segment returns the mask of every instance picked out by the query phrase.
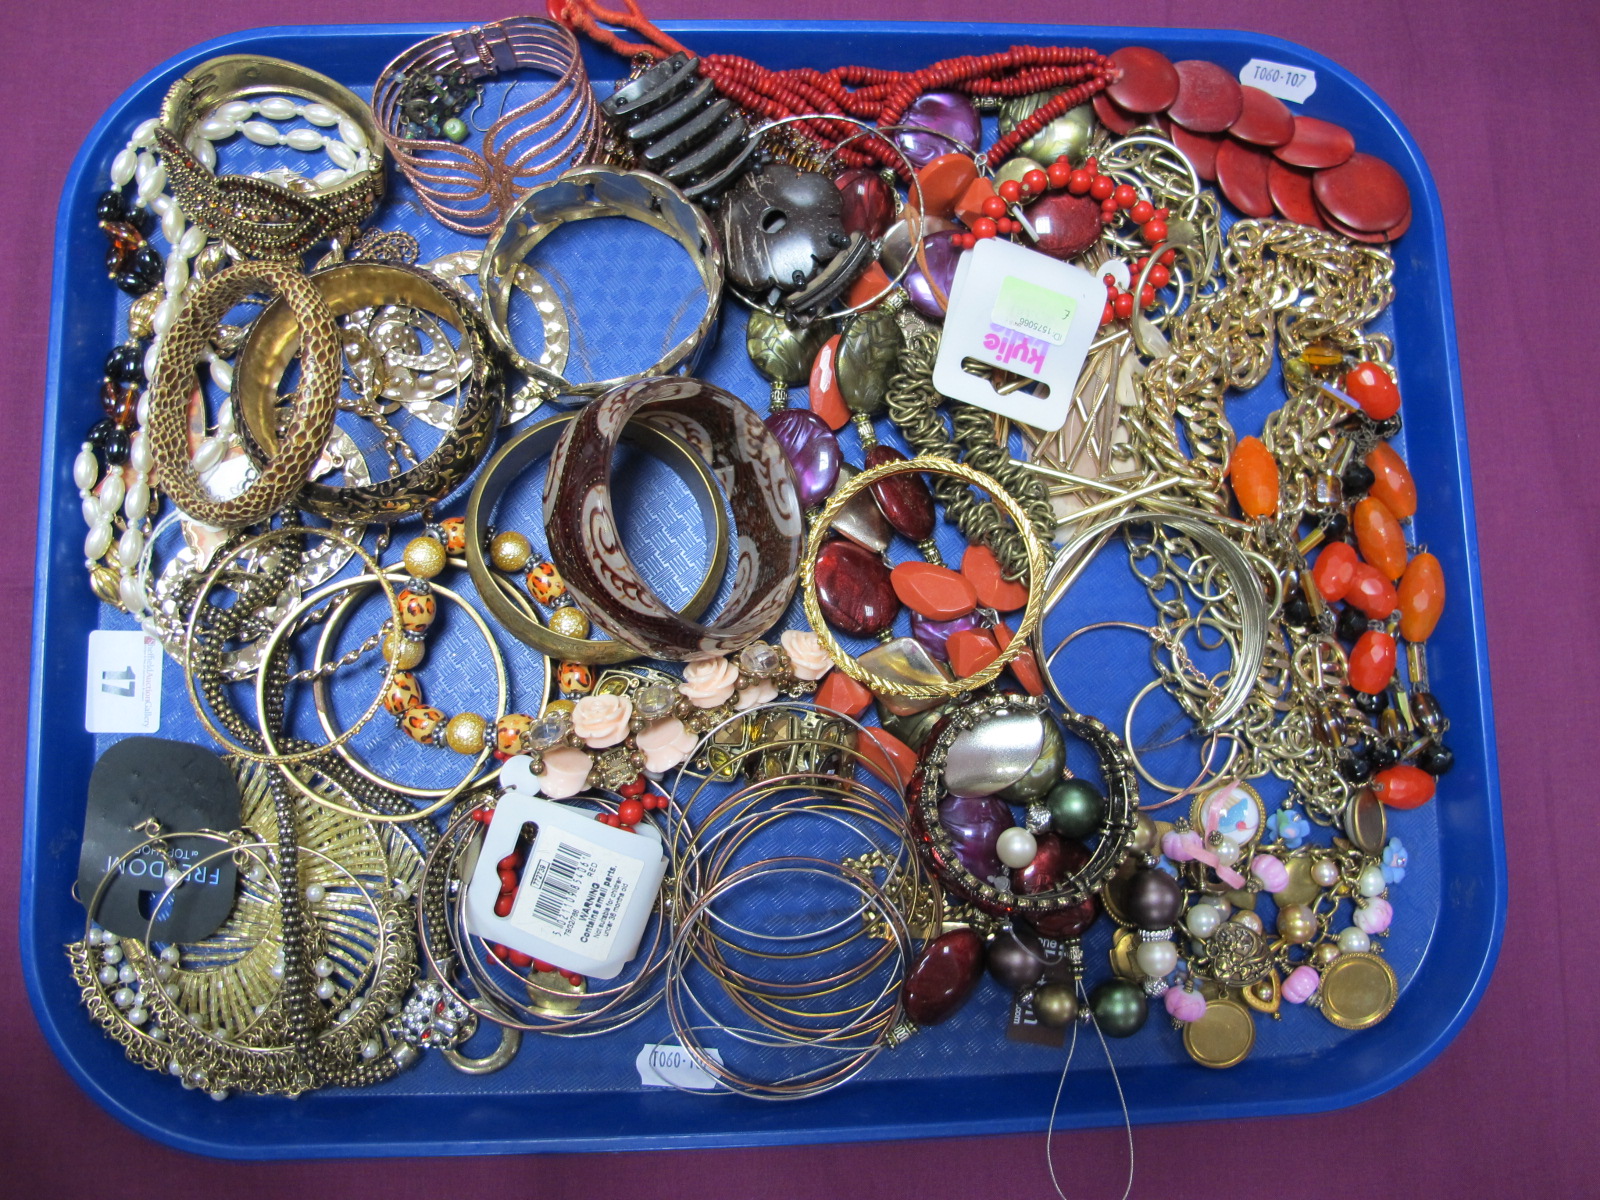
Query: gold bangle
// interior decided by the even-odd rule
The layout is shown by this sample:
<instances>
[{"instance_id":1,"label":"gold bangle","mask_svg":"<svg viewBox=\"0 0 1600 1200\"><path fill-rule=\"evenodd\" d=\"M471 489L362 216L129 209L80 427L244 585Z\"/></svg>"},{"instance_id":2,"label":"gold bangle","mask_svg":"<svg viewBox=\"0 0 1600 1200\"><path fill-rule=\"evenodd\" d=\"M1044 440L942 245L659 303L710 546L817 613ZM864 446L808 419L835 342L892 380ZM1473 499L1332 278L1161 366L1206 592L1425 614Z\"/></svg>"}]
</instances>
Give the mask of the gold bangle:
<instances>
[{"instance_id":1,"label":"gold bangle","mask_svg":"<svg viewBox=\"0 0 1600 1200\"><path fill-rule=\"evenodd\" d=\"M504 397L504 379L483 322L429 271L396 263L351 260L318 272L308 278L336 320L362 309L398 305L424 311L455 327L461 336L460 354L471 361L471 377L461 380L461 393L451 409L451 420L432 452L407 470L365 486L336 487L310 481L300 488L299 505L334 521L397 521L444 499L466 480L488 449L497 426ZM293 306L282 295L257 317L235 360L233 399L247 446L269 461L278 455L278 383L300 346L302 330Z\"/></svg>"},{"instance_id":2,"label":"gold bangle","mask_svg":"<svg viewBox=\"0 0 1600 1200\"><path fill-rule=\"evenodd\" d=\"M640 652L622 641L571 637L554 632L529 613L527 605L511 600L506 593L507 579L490 567L485 554L486 534L493 509L514 479L540 459L549 456L577 414L563 413L542 420L503 445L484 468L470 496L466 512L465 560L482 602L499 623L517 639L555 661L614 666L638 658ZM711 561L698 588L681 610L682 616L693 621L712 603L722 580L730 542L728 515L711 469L688 442L669 430L637 420L624 427L623 440L634 442L669 464L697 496L712 545Z\"/></svg>"},{"instance_id":3,"label":"gold bangle","mask_svg":"<svg viewBox=\"0 0 1600 1200\"><path fill-rule=\"evenodd\" d=\"M812 525L801 572L804 611L822 646L840 670L878 695L890 695L912 699L936 699L952 697L988 684L1025 649L1040 619L1043 607L1043 589L1039 584L1044 578L1047 562L1044 546L1019 503L993 477L950 459L921 454L914 458L883 463L853 476L834 493ZM936 684L913 684L881 677L863 667L839 645L822 613L814 569L824 541L835 519L852 498L879 481L900 475L921 472L949 475L992 496L996 504L1008 515L1022 537L1027 557L1029 594L1020 624L1011 641L992 662L970 676Z\"/></svg>"},{"instance_id":4,"label":"gold bangle","mask_svg":"<svg viewBox=\"0 0 1600 1200\"><path fill-rule=\"evenodd\" d=\"M321 756L352 738L380 709L384 698L391 689L398 666L398 655L388 660L381 684L369 708L358 720L329 743L298 752L278 753L268 740L268 753L257 752L231 741L212 720L201 701L197 687L194 659L194 641L203 604L229 563L242 554L269 541L304 535L327 538L351 550L378 579L390 609L390 625L397 630L401 627L399 599L392 582L377 561L356 542L332 530L293 526L284 526L253 536L216 560L198 588L186 627L183 663L186 688L192 705L206 730L232 754L254 762L281 764L301 762ZM263 650L258 680L265 678L272 653L291 617L275 629ZM383 819L360 810L342 810L367 819ZM295 615L311 606L301 601ZM292 779L294 772L285 772Z\"/></svg>"},{"instance_id":5,"label":"gold bangle","mask_svg":"<svg viewBox=\"0 0 1600 1200\"><path fill-rule=\"evenodd\" d=\"M233 528L262 522L295 499L332 433L341 381L342 349L337 326L320 292L296 268L286 263L243 263L220 272L193 290L161 345L149 394L148 434L158 485L185 514L209 526ZM214 499L189 457L189 403L197 385L195 363L226 313L247 296L261 292L275 293L294 314L300 334L302 377L285 435L277 444L277 452L261 464L259 477L234 498L224 501Z\"/></svg>"},{"instance_id":6,"label":"gold bangle","mask_svg":"<svg viewBox=\"0 0 1600 1200\"><path fill-rule=\"evenodd\" d=\"M185 216L204 231L253 258L293 260L327 237L350 243L385 192L385 146L368 105L350 90L327 76L279 59L255 55L227 55L205 61L180 78L165 96L154 135L172 192ZM349 148L372 156L367 168L324 190L295 191L252 175L215 175L189 151L186 142L194 125L222 104L248 96L296 96L320 104L342 118L342 136L348 141L354 132L365 144Z\"/></svg>"}]
</instances>

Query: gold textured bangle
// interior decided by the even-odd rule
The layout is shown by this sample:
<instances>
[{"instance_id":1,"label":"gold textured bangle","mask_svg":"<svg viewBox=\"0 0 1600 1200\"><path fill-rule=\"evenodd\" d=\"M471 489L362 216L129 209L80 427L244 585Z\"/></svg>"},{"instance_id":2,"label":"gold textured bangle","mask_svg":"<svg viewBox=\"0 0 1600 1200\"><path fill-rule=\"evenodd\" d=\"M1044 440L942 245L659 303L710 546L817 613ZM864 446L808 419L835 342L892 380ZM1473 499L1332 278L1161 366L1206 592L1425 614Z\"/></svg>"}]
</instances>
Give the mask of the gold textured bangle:
<instances>
[{"instance_id":1,"label":"gold textured bangle","mask_svg":"<svg viewBox=\"0 0 1600 1200\"><path fill-rule=\"evenodd\" d=\"M471 362L471 375L460 380L461 394L451 409L451 420L433 450L408 469L367 485L337 487L315 482L304 483L299 496L299 505L331 520L393 522L415 514L444 499L464 483L486 453L499 421L504 395L504 379L485 326L452 289L427 270L396 263L349 260L308 277L336 319L366 308L401 306L425 312L455 327L460 337L459 354ZM278 385L301 343L301 329L294 308L282 295L257 317L235 359L233 398L247 446L269 461L278 454Z\"/></svg>"},{"instance_id":2,"label":"gold textured bangle","mask_svg":"<svg viewBox=\"0 0 1600 1200\"><path fill-rule=\"evenodd\" d=\"M875 693L913 699L938 699L956 696L990 683L1028 644L1043 612L1043 581L1047 564L1045 548L1020 504L992 476L946 458L924 455L913 458L887 462L855 475L834 493L812 525L801 570L804 611L822 646L840 670ZM1014 637L993 661L970 676L936 684L912 684L875 675L842 649L822 614L814 569L826 536L837 516L855 496L879 481L904 474L923 472L947 475L988 493L1013 522L1023 538L1028 568L1029 597Z\"/></svg>"},{"instance_id":3,"label":"gold textured bangle","mask_svg":"<svg viewBox=\"0 0 1600 1200\"><path fill-rule=\"evenodd\" d=\"M478 594L495 619L520 641L556 661L614 666L640 657L640 651L621 641L571 637L556 632L529 613L527 604L512 600L503 587L508 581L490 566L484 549L491 513L511 483L539 459L549 456L576 416L565 412L543 420L506 442L489 461L475 484L467 505L464 557ZM729 520L716 480L705 461L688 442L668 429L638 420L625 426L621 439L638 444L671 466L696 495L706 524L712 554L703 580L680 613L693 621L711 604L722 581L730 543Z\"/></svg>"},{"instance_id":4,"label":"gold textured bangle","mask_svg":"<svg viewBox=\"0 0 1600 1200\"><path fill-rule=\"evenodd\" d=\"M206 232L253 258L293 260L327 237L351 242L385 192L386 147L367 104L336 80L284 60L256 55L227 55L204 61L176 82L164 100L154 135L172 192L185 216ZM351 148L371 155L367 168L324 190L296 191L254 176L215 175L190 152L186 143L194 126L220 105L249 96L295 96L323 106L342 119L341 133L347 144L354 134L363 144Z\"/></svg>"},{"instance_id":5,"label":"gold textured bangle","mask_svg":"<svg viewBox=\"0 0 1600 1200\"><path fill-rule=\"evenodd\" d=\"M264 521L296 498L333 431L343 360L342 344L334 319L320 292L293 265L262 262L240 264L222 271L192 291L161 345L149 393L148 434L158 485L186 515L216 528L234 528ZM214 498L190 460L188 408L197 384L195 365L226 313L244 298L263 291L281 297L294 314L300 333L302 381L276 454L260 464L260 475L234 498L224 501Z\"/></svg>"}]
</instances>

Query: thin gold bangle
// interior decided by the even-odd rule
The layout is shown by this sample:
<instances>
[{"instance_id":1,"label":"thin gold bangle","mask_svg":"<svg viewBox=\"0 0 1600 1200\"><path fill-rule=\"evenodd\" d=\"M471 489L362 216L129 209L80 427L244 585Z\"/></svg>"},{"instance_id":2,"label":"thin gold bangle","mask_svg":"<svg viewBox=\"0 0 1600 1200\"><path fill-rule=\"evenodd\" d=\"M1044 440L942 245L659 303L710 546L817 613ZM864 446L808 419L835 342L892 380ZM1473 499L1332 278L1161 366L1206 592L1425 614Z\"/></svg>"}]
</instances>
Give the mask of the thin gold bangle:
<instances>
[{"instance_id":1,"label":"thin gold bangle","mask_svg":"<svg viewBox=\"0 0 1600 1200\"><path fill-rule=\"evenodd\" d=\"M801 572L804 611L823 648L842 672L876 693L915 699L940 699L956 696L988 684L1026 648L1041 617L1044 593L1039 583L1044 579L1047 561L1044 547L1021 506L993 477L960 463L937 456L920 455L910 459L887 462L857 474L835 492L812 525ZM883 678L863 667L839 645L821 611L815 568L825 538L837 516L854 497L877 482L903 474L924 472L952 476L991 495L998 506L1009 516L1023 538L1028 564L1029 596L1015 636L993 661L970 676L936 684L914 684Z\"/></svg>"},{"instance_id":2,"label":"thin gold bangle","mask_svg":"<svg viewBox=\"0 0 1600 1200\"><path fill-rule=\"evenodd\" d=\"M270 737L266 743L269 752L264 754L236 744L217 727L206 710L197 691L193 654L198 621L205 599L227 566L242 553L269 541L302 535L321 537L337 542L361 558L370 572L378 575L391 611L391 628L398 630L401 626L397 593L378 562L356 542L331 529L318 529L299 526L285 526L251 537L217 562L207 574L197 592L185 631L183 663L186 687L190 701L206 730L231 753L254 762L281 764L305 761L322 755L347 741L377 713L398 669L396 659L389 660L382 683L370 706L358 720L330 743L301 751L284 754L274 751ZM265 644L258 679L265 679L269 659L284 626L280 625ZM382 819L362 810L329 805L343 812L366 819ZM285 773L306 794L320 803L327 801L299 783L293 772Z\"/></svg>"}]
</instances>

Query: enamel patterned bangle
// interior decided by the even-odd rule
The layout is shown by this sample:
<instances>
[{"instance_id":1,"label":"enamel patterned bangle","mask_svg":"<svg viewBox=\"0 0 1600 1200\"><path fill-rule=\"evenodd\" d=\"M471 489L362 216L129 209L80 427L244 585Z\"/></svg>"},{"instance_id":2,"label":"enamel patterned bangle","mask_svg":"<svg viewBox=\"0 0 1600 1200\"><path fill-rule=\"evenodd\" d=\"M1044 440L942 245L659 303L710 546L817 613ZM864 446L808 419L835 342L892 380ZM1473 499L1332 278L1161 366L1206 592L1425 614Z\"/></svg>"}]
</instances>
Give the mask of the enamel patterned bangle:
<instances>
[{"instance_id":1,"label":"enamel patterned bangle","mask_svg":"<svg viewBox=\"0 0 1600 1200\"><path fill-rule=\"evenodd\" d=\"M728 391L694 378L654 378L616 388L580 411L556 448L545 480L544 513L549 553L574 597L604 632L650 657L683 661L734 653L758 639L784 614L795 588L805 525L793 473L780 445L752 409ZM715 623L706 625L675 612L646 584L623 544L611 505L612 462L618 439L628 422L637 417L678 434L706 460L731 505L737 537L737 565L731 596Z\"/></svg>"}]
</instances>

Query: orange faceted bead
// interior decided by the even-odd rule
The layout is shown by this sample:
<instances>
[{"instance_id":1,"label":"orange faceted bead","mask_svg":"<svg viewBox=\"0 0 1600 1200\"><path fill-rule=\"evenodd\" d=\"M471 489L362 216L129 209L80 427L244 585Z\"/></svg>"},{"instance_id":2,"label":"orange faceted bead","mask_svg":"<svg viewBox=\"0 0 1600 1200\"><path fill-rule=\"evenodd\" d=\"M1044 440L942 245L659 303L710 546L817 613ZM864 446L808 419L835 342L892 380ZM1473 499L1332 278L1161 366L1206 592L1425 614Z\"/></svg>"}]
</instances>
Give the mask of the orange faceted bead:
<instances>
[{"instance_id":1,"label":"orange faceted bead","mask_svg":"<svg viewBox=\"0 0 1600 1200\"><path fill-rule=\"evenodd\" d=\"M973 583L957 572L929 562L913 560L896 565L889 576L895 593L906 606L929 620L953 620L973 612L979 602Z\"/></svg>"},{"instance_id":2,"label":"orange faceted bead","mask_svg":"<svg viewBox=\"0 0 1600 1200\"><path fill-rule=\"evenodd\" d=\"M1398 592L1398 601L1401 614L1400 633L1407 641L1417 643L1426 641L1432 634L1441 616L1445 601L1445 584L1441 565L1436 557L1428 553L1420 553L1412 559L1400 581Z\"/></svg>"},{"instance_id":3,"label":"orange faceted bead","mask_svg":"<svg viewBox=\"0 0 1600 1200\"><path fill-rule=\"evenodd\" d=\"M1246 515L1256 517L1269 515L1277 510L1279 495L1279 472L1275 459L1260 440L1254 437L1243 437L1237 444L1229 464L1231 483L1240 508Z\"/></svg>"},{"instance_id":4,"label":"orange faceted bead","mask_svg":"<svg viewBox=\"0 0 1600 1200\"><path fill-rule=\"evenodd\" d=\"M1406 764L1398 764L1379 772L1373 780L1373 792L1384 804L1397 809L1413 809L1421 806L1433 797L1436 786L1435 777L1417 767Z\"/></svg>"},{"instance_id":5,"label":"orange faceted bead","mask_svg":"<svg viewBox=\"0 0 1600 1200\"><path fill-rule=\"evenodd\" d=\"M1361 552L1366 561L1391 580L1398 580L1406 569L1407 555L1405 536L1398 522L1383 501L1369 495L1355 506L1351 523Z\"/></svg>"},{"instance_id":6,"label":"orange faceted bead","mask_svg":"<svg viewBox=\"0 0 1600 1200\"><path fill-rule=\"evenodd\" d=\"M877 298L886 298L892 286L892 281L881 265L874 261L861 271L849 288L846 295L846 302L851 308L867 304Z\"/></svg>"},{"instance_id":7,"label":"orange faceted bead","mask_svg":"<svg viewBox=\"0 0 1600 1200\"><path fill-rule=\"evenodd\" d=\"M1393 613L1398 604L1398 595L1394 584L1375 568L1364 562L1357 562L1353 578L1344 596L1346 601L1372 620L1385 620Z\"/></svg>"},{"instance_id":8,"label":"orange faceted bead","mask_svg":"<svg viewBox=\"0 0 1600 1200\"><path fill-rule=\"evenodd\" d=\"M992 183L988 178L978 177L972 180L963 191L955 203L955 215L970 228L977 219L984 216L984 202L996 194Z\"/></svg>"},{"instance_id":9,"label":"orange faceted bead","mask_svg":"<svg viewBox=\"0 0 1600 1200\"><path fill-rule=\"evenodd\" d=\"M1343 542L1333 542L1322 550L1312 568L1312 578L1319 593L1326 602L1333 603L1345 598L1355 580L1356 570L1360 560L1354 548Z\"/></svg>"},{"instance_id":10,"label":"orange faceted bead","mask_svg":"<svg viewBox=\"0 0 1600 1200\"><path fill-rule=\"evenodd\" d=\"M917 756L904 742L880 727L864 727L857 741L857 749L866 761L862 764L886 782L903 792L917 767Z\"/></svg>"},{"instance_id":11,"label":"orange faceted bead","mask_svg":"<svg viewBox=\"0 0 1600 1200\"><path fill-rule=\"evenodd\" d=\"M988 666L1000 654L1000 647L995 637L987 629L975 628L957 631L949 638L946 648L951 668L958 679L966 679Z\"/></svg>"},{"instance_id":12,"label":"orange faceted bead","mask_svg":"<svg viewBox=\"0 0 1600 1200\"><path fill-rule=\"evenodd\" d=\"M924 210L928 215L948 218L954 213L957 202L977 177L977 169L973 158L956 152L935 157L917 172ZM916 193L914 189L911 196L912 212L916 202Z\"/></svg>"},{"instance_id":13,"label":"orange faceted bead","mask_svg":"<svg viewBox=\"0 0 1600 1200\"><path fill-rule=\"evenodd\" d=\"M1404 462L1388 443L1379 441L1365 458L1365 465L1373 472L1374 481L1369 490L1369 494L1383 501L1397 519L1404 520L1414 515L1417 509L1417 497L1415 483Z\"/></svg>"},{"instance_id":14,"label":"orange faceted bead","mask_svg":"<svg viewBox=\"0 0 1600 1200\"><path fill-rule=\"evenodd\" d=\"M1008 666L1009 671L1029 695L1039 696L1044 694L1044 683L1036 660L1031 648L1023 648ZM1001 622L994 627L993 633L1000 651L1007 649L1015 635L1005 623Z\"/></svg>"},{"instance_id":15,"label":"orange faceted bead","mask_svg":"<svg viewBox=\"0 0 1600 1200\"><path fill-rule=\"evenodd\" d=\"M839 670L833 670L821 682L814 696L816 705L849 717L859 716L871 704L872 694L866 687Z\"/></svg>"},{"instance_id":16,"label":"orange faceted bead","mask_svg":"<svg viewBox=\"0 0 1600 1200\"><path fill-rule=\"evenodd\" d=\"M851 415L838 383L836 364L842 335L836 333L826 341L816 356L811 371L808 396L810 408L833 430L839 430L850 422Z\"/></svg>"},{"instance_id":17,"label":"orange faceted bead","mask_svg":"<svg viewBox=\"0 0 1600 1200\"><path fill-rule=\"evenodd\" d=\"M1393 416L1400 407L1400 396L1395 382L1381 366L1373 362L1363 362L1354 367L1343 377L1344 391L1359 404L1368 417L1381 421Z\"/></svg>"},{"instance_id":18,"label":"orange faceted bead","mask_svg":"<svg viewBox=\"0 0 1600 1200\"><path fill-rule=\"evenodd\" d=\"M1373 695L1380 693L1387 687L1394 675L1397 653L1395 640L1387 633L1376 630L1368 630L1357 640L1348 657L1348 682L1354 690Z\"/></svg>"},{"instance_id":19,"label":"orange faceted bead","mask_svg":"<svg viewBox=\"0 0 1600 1200\"><path fill-rule=\"evenodd\" d=\"M1026 605L1029 594L1027 586L1019 582L1006 579L998 559L988 547L981 544L973 544L964 552L960 571L974 585L980 603L999 612L1007 612L1022 608Z\"/></svg>"}]
</instances>

